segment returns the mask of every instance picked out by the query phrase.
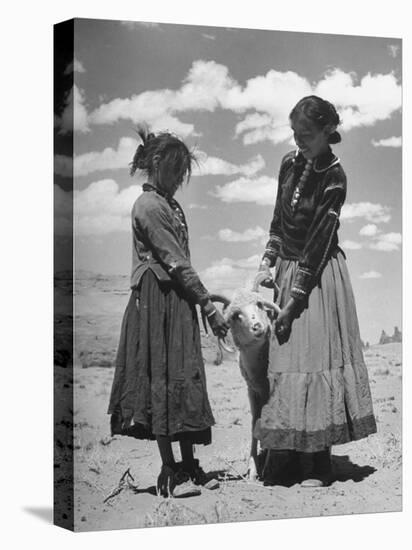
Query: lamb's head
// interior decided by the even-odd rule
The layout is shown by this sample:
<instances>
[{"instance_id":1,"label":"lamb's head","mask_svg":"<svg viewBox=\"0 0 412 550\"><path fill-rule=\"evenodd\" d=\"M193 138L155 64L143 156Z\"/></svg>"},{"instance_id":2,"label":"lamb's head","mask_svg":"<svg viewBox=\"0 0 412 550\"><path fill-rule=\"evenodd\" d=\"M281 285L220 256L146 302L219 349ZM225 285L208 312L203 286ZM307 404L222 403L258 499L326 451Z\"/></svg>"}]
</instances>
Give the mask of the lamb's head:
<instances>
[{"instance_id":1,"label":"lamb's head","mask_svg":"<svg viewBox=\"0 0 412 550\"><path fill-rule=\"evenodd\" d=\"M271 323L278 308L275 304L267 301L257 292L244 289L238 289L234 294L231 301L224 297L215 295L212 300L223 302L225 319L230 327L234 343L239 348L255 343L256 344L266 339L271 326Z\"/></svg>"},{"instance_id":2,"label":"lamb's head","mask_svg":"<svg viewBox=\"0 0 412 550\"><path fill-rule=\"evenodd\" d=\"M235 293L230 303L225 312L225 317L231 329L233 339L236 346L241 347L248 344L265 340L270 329L274 314L274 307L262 298L259 293L243 289L239 289Z\"/></svg>"}]
</instances>

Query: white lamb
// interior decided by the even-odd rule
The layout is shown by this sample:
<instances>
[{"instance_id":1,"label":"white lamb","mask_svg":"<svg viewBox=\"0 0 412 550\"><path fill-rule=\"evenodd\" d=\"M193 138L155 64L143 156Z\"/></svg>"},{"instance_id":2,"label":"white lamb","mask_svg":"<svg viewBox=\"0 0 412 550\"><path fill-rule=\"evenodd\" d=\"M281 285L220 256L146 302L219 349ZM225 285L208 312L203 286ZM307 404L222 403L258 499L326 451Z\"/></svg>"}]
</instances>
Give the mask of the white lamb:
<instances>
[{"instance_id":1,"label":"white lamb","mask_svg":"<svg viewBox=\"0 0 412 550\"><path fill-rule=\"evenodd\" d=\"M213 301L223 303L225 317L230 327L233 340L239 351L239 367L247 385L252 419L252 430L250 454L248 464L248 479L255 480L261 473L261 469L258 463L257 440L253 434L254 428L257 420L260 416L262 408L269 396L269 385L267 377L269 344L272 327L272 322L276 313L281 310L277 304L267 301L258 290L259 285L266 276L257 275L252 290L244 289L235 290L232 300L216 294L211 297ZM223 341L219 340L219 345L228 351L233 352ZM216 363L221 362L222 356L220 349L220 355Z\"/></svg>"}]
</instances>

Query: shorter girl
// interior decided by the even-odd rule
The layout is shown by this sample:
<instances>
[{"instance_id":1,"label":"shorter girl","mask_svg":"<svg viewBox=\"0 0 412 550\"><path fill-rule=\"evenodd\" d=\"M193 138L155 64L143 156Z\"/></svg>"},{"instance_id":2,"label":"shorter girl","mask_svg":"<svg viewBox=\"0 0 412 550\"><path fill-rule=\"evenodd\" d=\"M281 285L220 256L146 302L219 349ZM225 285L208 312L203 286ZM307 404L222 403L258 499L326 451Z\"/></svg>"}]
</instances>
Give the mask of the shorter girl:
<instances>
[{"instance_id":1,"label":"shorter girl","mask_svg":"<svg viewBox=\"0 0 412 550\"><path fill-rule=\"evenodd\" d=\"M198 322L195 304L199 304L205 313L214 334L224 338L228 329L223 317L210 300L209 295L190 263L188 230L183 210L173 196L186 177L189 181L194 157L183 142L169 133L152 134L140 127L139 132L143 144L138 147L131 164L131 176L139 169L147 175L147 182L143 186L143 192L135 202L132 212L133 250L131 284L132 291L123 319L109 408L112 432L131 436L140 439L156 439L163 465L156 483L161 495L186 496L200 492L189 481L202 485L210 481L193 455L193 444L211 444L211 430L214 420L208 398ZM171 441L179 441L182 459L181 463L175 463Z\"/></svg>"},{"instance_id":2,"label":"shorter girl","mask_svg":"<svg viewBox=\"0 0 412 550\"><path fill-rule=\"evenodd\" d=\"M332 104L316 96L308 96L299 101L290 114L290 122L298 149L284 156L280 168L277 197L269 238L260 269L268 273L268 285L271 280L269 267L276 266L276 281L280 289L278 300L281 310L276 323L270 346L268 375L270 387L270 396L256 428L256 435L264 448L274 450L274 467L269 482L281 482L292 469L292 461L301 466L298 476L305 486L320 486L331 482L330 446L364 438L376 431L367 371L363 356L354 297L344 254L338 245L339 215L346 196L346 176L339 159L329 145L342 141L337 129L340 119Z\"/></svg>"}]
</instances>

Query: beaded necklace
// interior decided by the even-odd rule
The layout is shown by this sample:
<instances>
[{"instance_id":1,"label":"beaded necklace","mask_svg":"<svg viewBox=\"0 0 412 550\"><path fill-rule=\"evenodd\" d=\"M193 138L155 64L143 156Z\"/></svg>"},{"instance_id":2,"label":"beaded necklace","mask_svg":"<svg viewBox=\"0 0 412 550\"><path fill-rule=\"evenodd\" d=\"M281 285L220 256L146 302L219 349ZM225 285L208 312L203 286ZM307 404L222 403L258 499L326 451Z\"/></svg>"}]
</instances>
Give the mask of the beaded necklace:
<instances>
[{"instance_id":1,"label":"beaded necklace","mask_svg":"<svg viewBox=\"0 0 412 550\"><path fill-rule=\"evenodd\" d=\"M303 171L298 182L295 187L291 201L291 205L292 213L294 214L296 210L299 201L305 184L309 176L311 169L317 173L322 173L326 171L333 166L339 163L340 161L339 157L334 156L334 160L330 164L324 168L320 169L316 167L316 158L314 163L313 159L308 159L306 163ZM295 158L296 160L299 151L296 152Z\"/></svg>"},{"instance_id":2,"label":"beaded necklace","mask_svg":"<svg viewBox=\"0 0 412 550\"><path fill-rule=\"evenodd\" d=\"M297 205L299 201L303 188L310 173L311 168L314 160L310 159L307 161L303 171L293 193L291 204L292 213L295 213Z\"/></svg>"}]
</instances>

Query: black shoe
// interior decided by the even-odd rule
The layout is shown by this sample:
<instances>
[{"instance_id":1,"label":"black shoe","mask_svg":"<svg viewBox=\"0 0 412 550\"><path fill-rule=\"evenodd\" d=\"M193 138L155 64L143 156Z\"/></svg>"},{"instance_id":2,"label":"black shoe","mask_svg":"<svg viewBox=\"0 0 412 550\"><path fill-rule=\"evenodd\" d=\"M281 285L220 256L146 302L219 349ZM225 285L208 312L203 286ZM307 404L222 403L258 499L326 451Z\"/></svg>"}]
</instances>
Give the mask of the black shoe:
<instances>
[{"instance_id":1,"label":"black shoe","mask_svg":"<svg viewBox=\"0 0 412 550\"><path fill-rule=\"evenodd\" d=\"M331 484L333 480L332 466L330 449L329 448L322 451L313 453L301 453L301 462L303 466L303 472L304 472L302 484L303 487L325 487Z\"/></svg>"},{"instance_id":2,"label":"black shoe","mask_svg":"<svg viewBox=\"0 0 412 550\"><path fill-rule=\"evenodd\" d=\"M191 480L189 475L184 472L180 469L165 465L163 465L157 480L157 489L159 494L164 497L168 497L181 498L200 495L201 493Z\"/></svg>"},{"instance_id":3,"label":"black shoe","mask_svg":"<svg viewBox=\"0 0 412 550\"><path fill-rule=\"evenodd\" d=\"M290 487L301 480L300 466L297 453L292 450L270 450L267 456L263 470L262 475L265 486L271 486L278 485L288 487Z\"/></svg>"}]
</instances>

